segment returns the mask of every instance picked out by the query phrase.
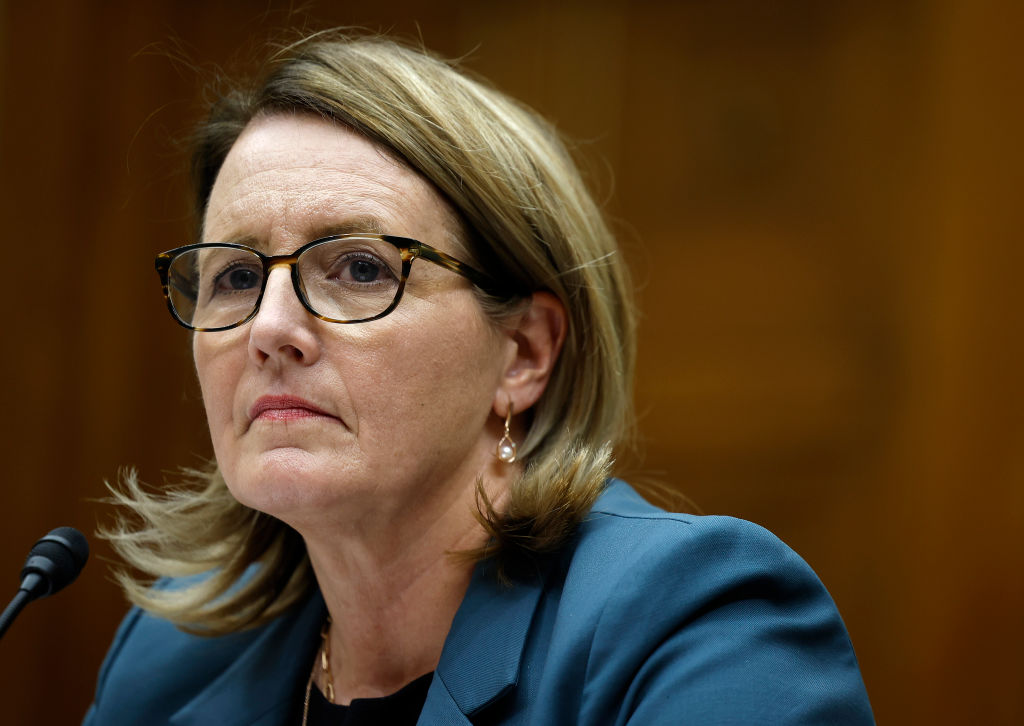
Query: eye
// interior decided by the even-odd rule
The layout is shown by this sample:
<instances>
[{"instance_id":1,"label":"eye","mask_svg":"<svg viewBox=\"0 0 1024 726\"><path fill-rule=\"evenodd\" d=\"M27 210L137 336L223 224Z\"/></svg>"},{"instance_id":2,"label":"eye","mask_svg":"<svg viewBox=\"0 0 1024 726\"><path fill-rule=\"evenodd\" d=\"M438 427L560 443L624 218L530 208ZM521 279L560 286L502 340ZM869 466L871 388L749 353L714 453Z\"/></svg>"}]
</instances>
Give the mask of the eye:
<instances>
[{"instance_id":1,"label":"eye","mask_svg":"<svg viewBox=\"0 0 1024 726\"><path fill-rule=\"evenodd\" d=\"M366 252L353 252L343 256L337 260L334 266L334 271L329 277L344 282L365 285L378 284L388 282L394 279L394 275L390 268L385 262L374 255Z\"/></svg>"},{"instance_id":2,"label":"eye","mask_svg":"<svg viewBox=\"0 0 1024 726\"><path fill-rule=\"evenodd\" d=\"M371 261L364 259L351 260L348 267L348 271L353 281L365 283L376 281L381 273L381 269L379 265Z\"/></svg>"},{"instance_id":3,"label":"eye","mask_svg":"<svg viewBox=\"0 0 1024 726\"><path fill-rule=\"evenodd\" d=\"M219 273L214 280L214 289L215 293L242 291L251 290L260 286L262 274L260 270L246 263L236 262Z\"/></svg>"}]
</instances>

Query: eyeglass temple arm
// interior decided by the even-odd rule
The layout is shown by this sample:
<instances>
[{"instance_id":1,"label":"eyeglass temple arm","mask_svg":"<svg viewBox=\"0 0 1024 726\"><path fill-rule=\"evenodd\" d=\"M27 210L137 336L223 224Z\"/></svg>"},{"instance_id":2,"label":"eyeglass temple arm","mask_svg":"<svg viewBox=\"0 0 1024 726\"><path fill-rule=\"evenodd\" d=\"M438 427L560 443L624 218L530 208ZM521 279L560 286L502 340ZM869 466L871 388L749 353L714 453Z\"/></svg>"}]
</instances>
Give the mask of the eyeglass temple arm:
<instances>
[{"instance_id":1,"label":"eyeglass temple arm","mask_svg":"<svg viewBox=\"0 0 1024 726\"><path fill-rule=\"evenodd\" d=\"M482 290L498 297L510 298L521 294L509 286L504 284L447 254L424 243L420 243L417 248L417 255L466 278Z\"/></svg>"}]
</instances>

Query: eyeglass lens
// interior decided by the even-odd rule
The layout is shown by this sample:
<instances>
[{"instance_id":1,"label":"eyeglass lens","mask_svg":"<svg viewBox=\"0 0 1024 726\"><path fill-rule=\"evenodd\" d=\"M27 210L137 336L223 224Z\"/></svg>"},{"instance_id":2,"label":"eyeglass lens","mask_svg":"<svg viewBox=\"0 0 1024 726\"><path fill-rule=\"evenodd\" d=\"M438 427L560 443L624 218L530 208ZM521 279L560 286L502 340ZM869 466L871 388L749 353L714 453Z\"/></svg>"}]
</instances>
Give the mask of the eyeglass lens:
<instances>
[{"instance_id":1,"label":"eyeglass lens","mask_svg":"<svg viewBox=\"0 0 1024 726\"><path fill-rule=\"evenodd\" d=\"M386 241L369 237L328 240L305 250L298 260L297 267L303 293L309 305L317 314L339 322L360 321L380 315L393 303L399 291L402 269L401 251ZM234 325L244 320L256 309L265 283L263 260L251 250L214 246L185 251L175 257L169 268L168 281L169 296L175 311L184 322L195 328L218 328Z\"/></svg>"}]
</instances>

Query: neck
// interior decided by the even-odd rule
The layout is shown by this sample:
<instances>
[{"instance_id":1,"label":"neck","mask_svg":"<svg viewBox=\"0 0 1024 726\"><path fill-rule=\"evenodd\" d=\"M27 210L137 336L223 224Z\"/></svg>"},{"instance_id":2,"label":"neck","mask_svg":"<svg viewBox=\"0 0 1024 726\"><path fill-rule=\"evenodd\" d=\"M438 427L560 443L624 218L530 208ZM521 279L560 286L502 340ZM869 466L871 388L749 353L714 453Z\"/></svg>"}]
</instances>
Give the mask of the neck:
<instances>
[{"instance_id":1,"label":"neck","mask_svg":"<svg viewBox=\"0 0 1024 726\"><path fill-rule=\"evenodd\" d=\"M376 697L391 694L416 678L436 668L450 625L470 582L473 564L451 553L480 546L486 536L474 516L475 483L462 494L442 503L418 502L414 515L370 533L363 527L340 530L332 526L327 533L303 532L311 562L332 620L329 636L330 669L337 703L348 704L353 698ZM507 472L498 486L488 486L488 491L499 508L512 471Z\"/></svg>"}]
</instances>

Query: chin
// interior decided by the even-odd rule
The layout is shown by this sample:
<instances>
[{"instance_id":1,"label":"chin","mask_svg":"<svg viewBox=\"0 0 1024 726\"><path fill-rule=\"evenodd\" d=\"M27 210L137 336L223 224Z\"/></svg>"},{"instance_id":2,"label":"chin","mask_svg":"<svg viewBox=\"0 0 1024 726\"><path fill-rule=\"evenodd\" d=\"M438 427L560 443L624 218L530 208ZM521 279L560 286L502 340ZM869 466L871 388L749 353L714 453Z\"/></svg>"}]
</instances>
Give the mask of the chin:
<instances>
[{"instance_id":1,"label":"chin","mask_svg":"<svg viewBox=\"0 0 1024 726\"><path fill-rule=\"evenodd\" d=\"M246 457L245 463L236 467L222 467L222 473L228 489L235 499L245 506L279 519L300 532L308 525L329 519L331 512L359 510L360 488L371 500L378 495L373 486L357 487L338 462L327 462L304 451L277 451L257 457Z\"/></svg>"},{"instance_id":2,"label":"chin","mask_svg":"<svg viewBox=\"0 0 1024 726\"><path fill-rule=\"evenodd\" d=\"M272 461L252 462L248 466L233 467L231 471L221 470L228 488L236 500L248 507L285 520L286 514L291 511L325 506L331 487L307 467L296 466L292 463L283 463Z\"/></svg>"}]
</instances>

